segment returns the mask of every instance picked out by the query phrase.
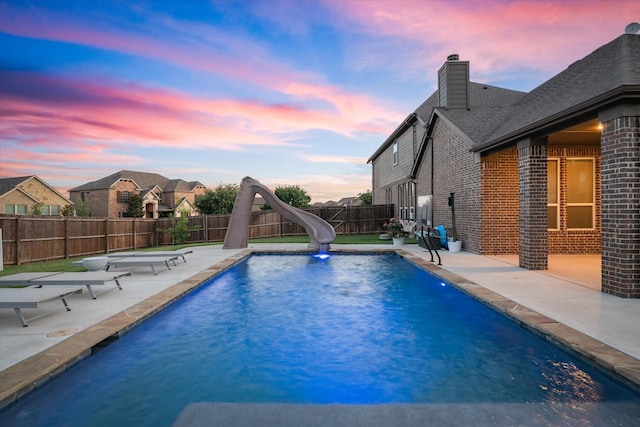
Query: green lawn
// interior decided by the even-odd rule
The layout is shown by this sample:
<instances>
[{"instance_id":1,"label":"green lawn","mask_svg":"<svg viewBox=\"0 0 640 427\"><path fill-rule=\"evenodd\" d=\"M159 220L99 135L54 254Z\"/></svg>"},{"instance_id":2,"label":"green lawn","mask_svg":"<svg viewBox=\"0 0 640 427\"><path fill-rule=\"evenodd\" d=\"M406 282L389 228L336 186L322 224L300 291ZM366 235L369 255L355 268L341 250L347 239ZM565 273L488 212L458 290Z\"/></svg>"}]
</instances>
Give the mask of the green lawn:
<instances>
[{"instance_id":1,"label":"green lawn","mask_svg":"<svg viewBox=\"0 0 640 427\"><path fill-rule=\"evenodd\" d=\"M10 265L4 266L4 270L0 272L0 276L24 272L56 272L79 271L85 271L84 267L77 267L71 266L72 262L80 260L85 257L73 257L75 258L62 259L24 264L18 266L14 265ZM379 234L368 234L366 235L338 235L333 243L340 244L371 244L392 245L391 240L379 240ZM309 242L309 236L292 236L288 237L281 237L254 239L249 240L252 243L305 243ZM141 251L150 251L175 250L195 246L201 246L205 244L185 244L187 245L163 246L139 249ZM413 239L405 239L405 244L417 244L417 241ZM223 242L209 243L215 245L221 245Z\"/></svg>"}]
</instances>

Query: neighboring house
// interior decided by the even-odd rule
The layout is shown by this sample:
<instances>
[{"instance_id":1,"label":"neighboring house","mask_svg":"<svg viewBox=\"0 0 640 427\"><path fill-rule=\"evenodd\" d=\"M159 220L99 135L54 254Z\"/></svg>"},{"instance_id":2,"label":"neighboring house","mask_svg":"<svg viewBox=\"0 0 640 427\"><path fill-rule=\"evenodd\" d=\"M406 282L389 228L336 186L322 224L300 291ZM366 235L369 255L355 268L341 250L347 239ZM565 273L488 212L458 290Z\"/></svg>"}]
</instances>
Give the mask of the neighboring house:
<instances>
[{"instance_id":1,"label":"neighboring house","mask_svg":"<svg viewBox=\"0 0 640 427\"><path fill-rule=\"evenodd\" d=\"M159 174L124 170L107 177L79 186L69 190L71 200L77 205L84 203L92 216L103 217L121 217L126 216L131 195L138 194L143 199L143 207L146 218L152 218L165 217L170 215L179 216L183 210L193 215L197 212L194 206L196 197L204 194L206 187L198 181L188 182L181 179L169 179Z\"/></svg>"},{"instance_id":2,"label":"neighboring house","mask_svg":"<svg viewBox=\"0 0 640 427\"><path fill-rule=\"evenodd\" d=\"M353 207L362 205L362 201L359 196L355 196L351 197L345 197L341 199L337 202L332 200L325 202L317 202L311 205L315 208L324 207L334 207L338 206L343 207L351 206Z\"/></svg>"},{"instance_id":3,"label":"neighboring house","mask_svg":"<svg viewBox=\"0 0 640 427\"><path fill-rule=\"evenodd\" d=\"M66 198L43 180L36 176L28 176L0 179L0 206L2 206L2 213L10 215L28 215L33 213L34 206L38 205L41 215L52 216L58 216L62 215L62 210L65 206L72 205L72 202Z\"/></svg>"},{"instance_id":4,"label":"neighboring house","mask_svg":"<svg viewBox=\"0 0 640 427\"><path fill-rule=\"evenodd\" d=\"M598 49L530 92L524 93L469 81L469 62L450 56L438 73L438 90L405 119L369 159L372 164L373 203L395 203L398 217L410 219L426 215L430 226L441 224L451 230L450 192L455 194L457 233L467 251L483 254L518 254L520 267L535 270L547 268L548 254L602 254L602 291L624 297L640 297L640 35L625 34Z\"/></svg>"},{"instance_id":5,"label":"neighboring house","mask_svg":"<svg viewBox=\"0 0 640 427\"><path fill-rule=\"evenodd\" d=\"M337 205L345 207L348 206L358 206L362 205L362 201L359 197L355 196L353 197L347 197L340 199L337 203Z\"/></svg>"}]
</instances>

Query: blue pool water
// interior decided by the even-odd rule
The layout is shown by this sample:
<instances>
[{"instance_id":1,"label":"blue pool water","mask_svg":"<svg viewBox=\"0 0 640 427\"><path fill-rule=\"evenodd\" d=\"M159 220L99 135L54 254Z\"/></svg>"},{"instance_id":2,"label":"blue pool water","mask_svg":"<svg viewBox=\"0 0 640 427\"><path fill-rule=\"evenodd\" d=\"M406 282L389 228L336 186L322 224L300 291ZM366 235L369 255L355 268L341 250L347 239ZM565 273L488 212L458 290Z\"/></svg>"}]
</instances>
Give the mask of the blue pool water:
<instances>
[{"instance_id":1,"label":"blue pool water","mask_svg":"<svg viewBox=\"0 0 640 427\"><path fill-rule=\"evenodd\" d=\"M640 397L607 377L395 254L391 255L335 255L323 261L306 255L254 255L223 273L90 358L86 360L0 414L0 425L57 426L171 425L183 409L192 402L248 402L369 404L373 403L516 404L541 403L579 409L572 420L586 419L591 426L612 421L618 425L640 416ZM614 404L616 411L602 411L600 404ZM608 419L620 412L622 421Z\"/></svg>"}]
</instances>

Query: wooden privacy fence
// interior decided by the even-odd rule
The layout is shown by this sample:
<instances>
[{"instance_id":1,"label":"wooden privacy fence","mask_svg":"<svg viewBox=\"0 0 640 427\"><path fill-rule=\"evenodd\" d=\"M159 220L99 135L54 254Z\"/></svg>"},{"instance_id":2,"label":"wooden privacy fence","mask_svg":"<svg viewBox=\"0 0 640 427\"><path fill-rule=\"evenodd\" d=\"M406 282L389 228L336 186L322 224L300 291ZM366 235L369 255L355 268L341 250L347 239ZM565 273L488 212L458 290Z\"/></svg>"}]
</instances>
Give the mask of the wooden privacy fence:
<instances>
[{"instance_id":1,"label":"wooden privacy fence","mask_svg":"<svg viewBox=\"0 0 640 427\"><path fill-rule=\"evenodd\" d=\"M2 232L2 252L4 265L17 265L32 262L93 255L125 250L134 250L147 247L173 244L170 233L158 231L168 229L175 225L171 218L148 219L138 218L95 218L73 217L15 216L1 215L0 220L0 228ZM393 205L371 205L373 206L309 208L305 210L322 218L331 224L339 235L367 234L381 232L383 223L393 216ZM290 221L273 211L252 212L249 229L249 239L306 235L304 227ZM187 226L191 229L187 243L223 242L231 215L201 215L189 217Z\"/></svg>"}]
</instances>

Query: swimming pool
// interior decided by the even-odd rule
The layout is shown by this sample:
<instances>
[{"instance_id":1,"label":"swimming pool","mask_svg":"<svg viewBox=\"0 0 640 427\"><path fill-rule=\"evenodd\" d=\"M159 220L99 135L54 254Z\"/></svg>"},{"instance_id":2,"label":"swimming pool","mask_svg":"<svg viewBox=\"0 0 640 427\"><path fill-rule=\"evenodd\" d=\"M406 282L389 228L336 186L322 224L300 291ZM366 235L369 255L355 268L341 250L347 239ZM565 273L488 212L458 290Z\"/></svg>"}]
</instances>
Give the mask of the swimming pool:
<instances>
[{"instance_id":1,"label":"swimming pool","mask_svg":"<svg viewBox=\"0 0 640 427\"><path fill-rule=\"evenodd\" d=\"M86 360L0 414L1 425L170 425L184 407L193 402L263 402L327 404L495 404L500 405L547 404L539 407L547 414L592 423L616 421L621 425L639 416L640 398L627 389L421 269L395 255L335 255L324 261L305 255L253 255L157 315L93 357Z\"/></svg>"}]
</instances>

